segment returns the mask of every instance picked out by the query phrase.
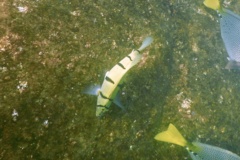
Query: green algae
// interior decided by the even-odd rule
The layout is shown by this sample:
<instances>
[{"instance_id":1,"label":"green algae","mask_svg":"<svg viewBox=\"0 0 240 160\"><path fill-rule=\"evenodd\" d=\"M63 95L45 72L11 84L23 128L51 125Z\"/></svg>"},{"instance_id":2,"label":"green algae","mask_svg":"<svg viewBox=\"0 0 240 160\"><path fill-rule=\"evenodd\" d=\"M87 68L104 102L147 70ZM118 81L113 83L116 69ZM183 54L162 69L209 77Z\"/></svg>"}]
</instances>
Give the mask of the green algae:
<instances>
[{"instance_id":1,"label":"green algae","mask_svg":"<svg viewBox=\"0 0 240 160\"><path fill-rule=\"evenodd\" d=\"M239 114L239 72L224 70L227 55L222 42L216 13L205 8L201 1L197 2L176 1L128 1L64 1L56 0L50 1L21 1L15 0L2 3L5 8L0 27L0 89L0 159L166 159L180 159L189 158L186 151L180 147L158 142L153 139L158 132L165 130L169 123L173 123L189 141L196 140L230 150L240 155L238 131ZM80 93L89 84L101 84L106 72L134 49L138 48L144 38L150 35L154 38L153 44L144 51L144 58L142 62L131 70L125 78L125 85L121 93L123 104L127 107L125 112L113 105L108 113L101 119L95 118L96 97ZM17 10L19 6L28 8L24 13ZM12 114L15 109L18 114L15 121ZM237 1L233 1L233 8L240 5Z\"/></svg>"}]
</instances>

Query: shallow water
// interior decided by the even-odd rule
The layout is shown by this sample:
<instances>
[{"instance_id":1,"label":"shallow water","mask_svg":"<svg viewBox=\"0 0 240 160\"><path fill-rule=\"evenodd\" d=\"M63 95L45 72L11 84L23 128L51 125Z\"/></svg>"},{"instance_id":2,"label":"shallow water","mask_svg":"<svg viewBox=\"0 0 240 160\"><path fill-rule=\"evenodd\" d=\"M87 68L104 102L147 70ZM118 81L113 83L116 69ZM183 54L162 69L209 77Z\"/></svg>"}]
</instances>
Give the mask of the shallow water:
<instances>
[{"instance_id":1,"label":"shallow water","mask_svg":"<svg viewBox=\"0 0 240 160\"><path fill-rule=\"evenodd\" d=\"M173 123L187 139L221 147L240 155L239 136L240 129L239 104L240 100L239 71L231 71L223 69L227 62L227 54L221 38L217 14L203 5L201 1L189 3L183 0L150 0L146 1L132 0L113 1L95 0L73 0L69 1L53 0L49 1L43 0L36 1L24 0L1 1L0 51L0 159L145 159L176 159L190 159L185 148L157 141L152 138L158 133L166 129L169 123ZM134 49L138 48L145 37L150 35L154 38L154 43L143 52L144 58L139 64L130 70L126 77L121 99L127 111L123 111L113 105L108 113L100 119L95 116L96 97L82 94L81 91L88 85L102 83L105 73ZM240 1L224 1L224 5L236 13L239 13Z\"/></svg>"}]
</instances>

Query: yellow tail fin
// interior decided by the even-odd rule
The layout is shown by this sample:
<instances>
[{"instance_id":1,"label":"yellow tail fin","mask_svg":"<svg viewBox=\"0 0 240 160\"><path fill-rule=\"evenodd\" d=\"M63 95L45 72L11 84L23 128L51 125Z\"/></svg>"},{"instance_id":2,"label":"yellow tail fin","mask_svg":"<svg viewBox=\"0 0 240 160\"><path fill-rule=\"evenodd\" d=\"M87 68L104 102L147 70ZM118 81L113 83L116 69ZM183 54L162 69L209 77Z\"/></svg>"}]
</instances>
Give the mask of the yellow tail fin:
<instances>
[{"instance_id":1,"label":"yellow tail fin","mask_svg":"<svg viewBox=\"0 0 240 160\"><path fill-rule=\"evenodd\" d=\"M216 10L220 10L220 4L219 0L206 0L203 2L206 7Z\"/></svg>"},{"instance_id":2,"label":"yellow tail fin","mask_svg":"<svg viewBox=\"0 0 240 160\"><path fill-rule=\"evenodd\" d=\"M158 134L154 137L156 140L161 141L167 142L179 145L184 147L188 145L188 143L185 139L173 124L169 124L169 126L167 130Z\"/></svg>"}]
</instances>

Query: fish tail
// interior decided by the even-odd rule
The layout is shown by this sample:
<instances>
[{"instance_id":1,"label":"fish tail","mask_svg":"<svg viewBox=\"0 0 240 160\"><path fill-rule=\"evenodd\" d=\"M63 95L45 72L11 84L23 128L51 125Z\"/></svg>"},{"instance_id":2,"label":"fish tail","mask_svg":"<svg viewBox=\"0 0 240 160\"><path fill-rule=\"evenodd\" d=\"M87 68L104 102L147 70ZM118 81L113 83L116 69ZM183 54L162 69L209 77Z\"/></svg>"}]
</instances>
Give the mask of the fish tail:
<instances>
[{"instance_id":1,"label":"fish tail","mask_svg":"<svg viewBox=\"0 0 240 160\"><path fill-rule=\"evenodd\" d=\"M152 43L153 39L152 37L146 37L142 43L141 47L138 49L138 51L142 51L144 49Z\"/></svg>"},{"instance_id":2,"label":"fish tail","mask_svg":"<svg viewBox=\"0 0 240 160\"><path fill-rule=\"evenodd\" d=\"M154 139L158 140L159 141L167 142L179 145L183 147L187 147L189 144L186 140L177 129L173 124L169 124L169 126L167 130L160 133L155 136Z\"/></svg>"},{"instance_id":3,"label":"fish tail","mask_svg":"<svg viewBox=\"0 0 240 160\"><path fill-rule=\"evenodd\" d=\"M203 2L205 6L214 10L221 10L221 8L219 0L206 0Z\"/></svg>"}]
</instances>

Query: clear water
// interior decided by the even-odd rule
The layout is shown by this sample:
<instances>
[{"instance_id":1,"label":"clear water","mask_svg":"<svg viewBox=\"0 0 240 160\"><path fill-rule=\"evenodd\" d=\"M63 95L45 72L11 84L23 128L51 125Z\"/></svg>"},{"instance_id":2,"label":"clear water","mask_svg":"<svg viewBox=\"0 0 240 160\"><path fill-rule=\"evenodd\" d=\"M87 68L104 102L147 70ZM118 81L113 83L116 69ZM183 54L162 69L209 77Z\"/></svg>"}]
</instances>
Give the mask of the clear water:
<instances>
[{"instance_id":1,"label":"clear water","mask_svg":"<svg viewBox=\"0 0 240 160\"><path fill-rule=\"evenodd\" d=\"M227 54L221 38L217 14L203 5L202 1L166 0L124 0L118 1L108 0L53 0L49 1L45 0L4 0L0 2L0 15L0 159L110 159L162 159L190 159L186 150L178 146L157 141L152 138L158 133L166 129L169 123L173 123L189 141L198 141L223 148L240 155L239 136L240 89L239 82L240 75L238 71L231 71L223 69L227 63ZM108 113L101 119L95 117L96 97L81 94L82 89L91 84L101 84L106 72L134 49L138 48L145 37L151 35L154 39L153 44L144 51L144 58L141 63L130 70L125 79L125 85L122 91L122 102L126 107L127 111L122 111L113 105ZM240 1L235 0L223 2L231 10L239 14Z\"/></svg>"}]
</instances>

